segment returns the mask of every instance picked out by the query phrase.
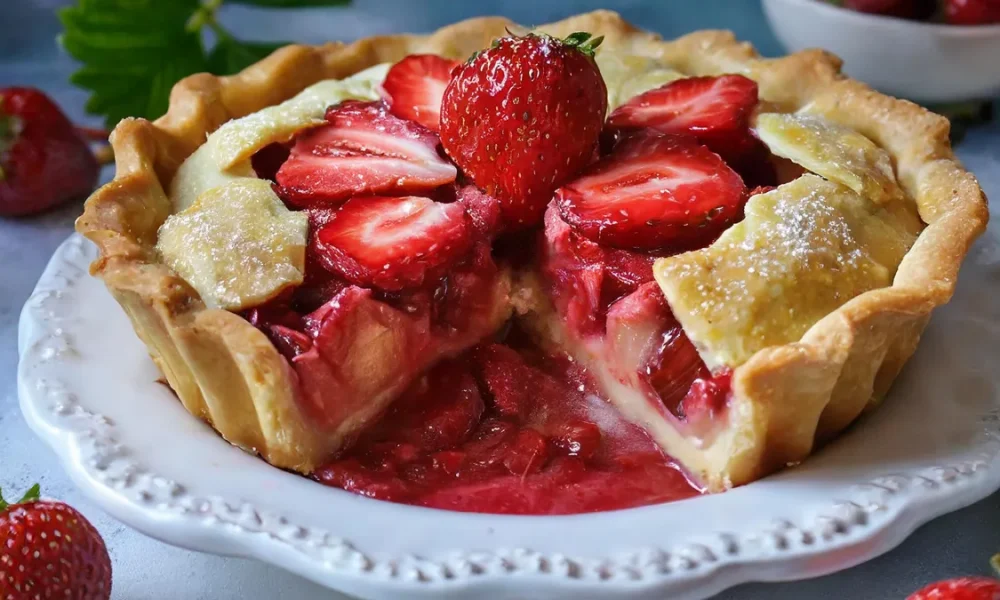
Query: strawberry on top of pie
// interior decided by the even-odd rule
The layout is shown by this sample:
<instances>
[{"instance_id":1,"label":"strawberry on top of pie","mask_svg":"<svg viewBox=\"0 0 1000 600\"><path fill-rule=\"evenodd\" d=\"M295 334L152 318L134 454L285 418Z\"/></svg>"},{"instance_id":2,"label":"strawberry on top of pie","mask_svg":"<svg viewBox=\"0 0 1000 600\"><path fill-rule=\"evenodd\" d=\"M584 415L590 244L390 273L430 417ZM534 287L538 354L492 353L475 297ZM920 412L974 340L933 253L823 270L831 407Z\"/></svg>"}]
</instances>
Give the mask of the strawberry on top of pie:
<instances>
[{"instance_id":1,"label":"strawberry on top of pie","mask_svg":"<svg viewBox=\"0 0 1000 600\"><path fill-rule=\"evenodd\" d=\"M766 61L721 34L705 31L670 43L636 30L611 13L597 11L518 37L500 20L469 21L430 37L379 38L341 49L289 48L223 85L248 92L262 74L283 82L283 102L236 114L167 169L170 211L135 218L142 237L115 247L99 207L128 205L117 188L100 191L79 226L106 246L100 273L123 303L185 407L210 421L227 439L273 462L367 496L459 510L552 513L622 508L741 485L806 456L880 397L915 347L929 310L947 299L930 277L950 277L985 220L979 187L952 161L936 117L839 78L831 58L813 53ZM142 143L183 121L187 141L214 128L168 115L162 123L123 122L122 164L146 151ZM117 251L153 239L156 253L113 254ZM132 172L151 173L140 159Z\"/></svg>"}]
</instances>

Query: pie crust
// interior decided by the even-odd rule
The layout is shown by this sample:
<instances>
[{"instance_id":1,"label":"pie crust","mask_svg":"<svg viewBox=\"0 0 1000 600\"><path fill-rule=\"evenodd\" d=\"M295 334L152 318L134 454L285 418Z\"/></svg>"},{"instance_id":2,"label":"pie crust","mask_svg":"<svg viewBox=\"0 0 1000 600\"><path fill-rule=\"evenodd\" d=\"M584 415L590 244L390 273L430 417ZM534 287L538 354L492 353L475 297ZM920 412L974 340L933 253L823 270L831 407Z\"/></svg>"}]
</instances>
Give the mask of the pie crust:
<instances>
[{"instance_id":1,"label":"pie crust","mask_svg":"<svg viewBox=\"0 0 1000 600\"><path fill-rule=\"evenodd\" d=\"M774 112L805 110L861 132L891 154L899 181L927 226L902 261L891 286L862 293L819 321L796 343L760 350L733 372L731 408L743 415L738 429L695 475L714 491L749 482L782 467L802 461L818 443L830 439L883 397L915 348L933 308L950 300L961 264L973 240L984 231L988 217L986 199L975 178L958 164L949 145L949 121L912 103L883 95L839 73L841 61L825 51L809 50L776 59L761 59L749 44L737 42L729 31L700 31L669 42L632 26L610 11L594 11L539 28L560 37L578 30L604 34L606 50L652 58L688 75L742 74L758 81L761 100ZM206 307L196 291L163 263L156 252L157 231L172 209L165 190L180 164L221 124L285 100L318 80L345 77L379 63L394 62L412 53L432 53L463 60L516 25L503 18L476 18L445 27L428 36L400 35L370 37L348 45L288 46L238 74L224 78L200 73L180 81L172 91L169 112L155 121L124 119L110 136L116 159L116 178L93 194L75 227L98 246L101 255L91 266L127 313L154 360L188 411L208 422L230 442L258 454L276 466L309 473L327 456L322 440L315 438L295 403L296 376L265 335L236 314Z\"/></svg>"}]
</instances>

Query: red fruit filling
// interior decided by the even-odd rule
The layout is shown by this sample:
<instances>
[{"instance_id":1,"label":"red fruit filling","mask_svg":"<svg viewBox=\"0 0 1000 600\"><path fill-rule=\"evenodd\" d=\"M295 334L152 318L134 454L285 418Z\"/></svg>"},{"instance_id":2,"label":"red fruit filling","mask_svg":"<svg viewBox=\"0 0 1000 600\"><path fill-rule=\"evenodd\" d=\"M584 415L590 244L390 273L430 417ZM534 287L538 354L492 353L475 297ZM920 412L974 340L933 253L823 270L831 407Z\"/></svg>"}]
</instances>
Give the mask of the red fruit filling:
<instances>
[{"instance_id":1,"label":"red fruit filling","mask_svg":"<svg viewBox=\"0 0 1000 600\"><path fill-rule=\"evenodd\" d=\"M468 358L443 362L410 387L376 427L363 436L347 456L322 467L314 474L318 481L374 498L460 511L524 514L566 514L623 508L686 498L698 493L682 473L639 428L624 421L611 406L588 390L582 375L566 361L540 357L532 348L515 349L498 345L485 345L472 352ZM470 428L473 415L481 415Z\"/></svg>"},{"instance_id":2,"label":"red fruit filling","mask_svg":"<svg viewBox=\"0 0 1000 600\"><path fill-rule=\"evenodd\" d=\"M426 192L454 181L457 174L457 169L438 154L438 137L434 132L414 122L398 118L387 111L384 104L375 102L346 101L327 110L326 124L299 135L288 158L276 172L279 195L288 202L298 207L336 206L356 195L397 194L412 194Z\"/></svg>"},{"instance_id":3,"label":"red fruit filling","mask_svg":"<svg viewBox=\"0 0 1000 600\"><path fill-rule=\"evenodd\" d=\"M599 351L623 379L638 381L649 397L676 418L688 421L700 421L724 410L729 390L728 376L713 377L673 316L657 284L653 281L652 268L656 255L602 247L577 233L561 219L555 207L550 207L546 214L539 268L545 288L558 316L577 341Z\"/></svg>"}]
</instances>

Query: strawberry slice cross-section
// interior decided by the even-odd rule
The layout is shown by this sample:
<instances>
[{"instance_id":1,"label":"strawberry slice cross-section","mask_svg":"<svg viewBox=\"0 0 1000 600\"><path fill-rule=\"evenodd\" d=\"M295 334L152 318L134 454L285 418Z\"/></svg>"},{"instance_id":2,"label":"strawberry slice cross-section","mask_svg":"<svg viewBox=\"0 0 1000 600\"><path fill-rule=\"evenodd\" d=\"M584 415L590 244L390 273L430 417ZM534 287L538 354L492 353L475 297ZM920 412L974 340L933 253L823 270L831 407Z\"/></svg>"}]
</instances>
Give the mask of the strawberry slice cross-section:
<instances>
[{"instance_id":1,"label":"strawberry slice cross-section","mask_svg":"<svg viewBox=\"0 0 1000 600\"><path fill-rule=\"evenodd\" d=\"M696 77L677 80L642 94L616 109L608 118L607 125L611 130L649 128L663 133L694 136L715 151L727 157L739 153L750 143L749 121L758 101L758 88L756 82L740 75L725 75L717 77Z\"/></svg>"},{"instance_id":2,"label":"strawberry slice cross-section","mask_svg":"<svg viewBox=\"0 0 1000 600\"><path fill-rule=\"evenodd\" d=\"M330 216L328 222L314 234L319 261L328 270L355 284L391 292L420 287L436 281L468 254L473 244L474 228L462 205L438 203L426 197L405 197L360 197L351 199Z\"/></svg>"},{"instance_id":3,"label":"strawberry slice cross-section","mask_svg":"<svg viewBox=\"0 0 1000 600\"><path fill-rule=\"evenodd\" d=\"M687 137L663 135L641 135L624 140L611 154L594 165L580 177L556 191L556 203L564 220L587 238L607 246L648 250L684 248L707 244L724 228L740 217L746 197L746 188L741 178L716 154Z\"/></svg>"},{"instance_id":4,"label":"strawberry slice cross-section","mask_svg":"<svg viewBox=\"0 0 1000 600\"><path fill-rule=\"evenodd\" d=\"M356 195L397 194L413 194L427 192L456 180L457 169L438 153L439 140L435 133L416 123L396 117L388 112L384 104L376 102L347 101L328 109L326 116L327 124L305 132L297 139L288 159L276 173L279 193L288 203L305 208L337 205Z\"/></svg>"},{"instance_id":5,"label":"strawberry slice cross-section","mask_svg":"<svg viewBox=\"0 0 1000 600\"><path fill-rule=\"evenodd\" d=\"M435 132L440 131L440 116L442 100L446 88L451 78L451 71L461 63L432 54L409 55L390 68L382 85L382 94L389 109L396 116L414 121Z\"/></svg>"}]
</instances>

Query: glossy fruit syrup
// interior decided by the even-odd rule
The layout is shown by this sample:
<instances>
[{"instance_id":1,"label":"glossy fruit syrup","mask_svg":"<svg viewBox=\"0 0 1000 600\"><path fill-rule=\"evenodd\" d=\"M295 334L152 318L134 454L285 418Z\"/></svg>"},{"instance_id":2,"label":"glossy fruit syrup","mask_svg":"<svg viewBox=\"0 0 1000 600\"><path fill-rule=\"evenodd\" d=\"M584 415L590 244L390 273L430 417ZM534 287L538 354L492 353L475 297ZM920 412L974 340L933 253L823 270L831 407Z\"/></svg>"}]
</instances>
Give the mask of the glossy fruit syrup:
<instances>
[{"instance_id":1,"label":"glossy fruit syrup","mask_svg":"<svg viewBox=\"0 0 1000 600\"><path fill-rule=\"evenodd\" d=\"M457 358L443 362L415 382L380 421L342 457L318 469L314 475L320 482L376 499L459 511L516 514L567 514L620 509L681 499L700 494L676 464L638 427L625 421L606 400L596 394L583 371L566 358L547 356L524 342L515 331L503 344L484 344Z\"/></svg>"}]
</instances>

